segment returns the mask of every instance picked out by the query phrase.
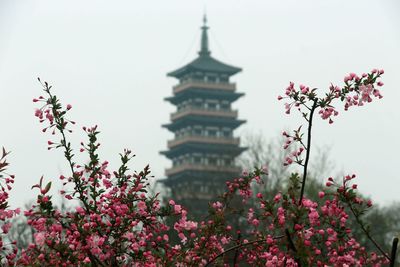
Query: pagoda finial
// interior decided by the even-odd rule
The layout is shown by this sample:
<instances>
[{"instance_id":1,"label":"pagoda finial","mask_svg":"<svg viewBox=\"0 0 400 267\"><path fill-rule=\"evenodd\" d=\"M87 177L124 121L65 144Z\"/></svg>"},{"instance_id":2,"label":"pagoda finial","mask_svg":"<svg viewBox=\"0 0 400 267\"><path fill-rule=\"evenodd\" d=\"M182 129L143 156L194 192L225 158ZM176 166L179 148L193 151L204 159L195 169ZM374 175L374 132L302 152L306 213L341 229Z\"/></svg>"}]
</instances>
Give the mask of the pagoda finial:
<instances>
[{"instance_id":1,"label":"pagoda finial","mask_svg":"<svg viewBox=\"0 0 400 267\"><path fill-rule=\"evenodd\" d=\"M207 19L206 14L204 14L203 21L203 25L201 28L202 32L201 41L201 48L199 52L199 55L202 56L209 56L211 52L209 51L208 42L208 36L207 31L209 28L207 25Z\"/></svg>"}]
</instances>

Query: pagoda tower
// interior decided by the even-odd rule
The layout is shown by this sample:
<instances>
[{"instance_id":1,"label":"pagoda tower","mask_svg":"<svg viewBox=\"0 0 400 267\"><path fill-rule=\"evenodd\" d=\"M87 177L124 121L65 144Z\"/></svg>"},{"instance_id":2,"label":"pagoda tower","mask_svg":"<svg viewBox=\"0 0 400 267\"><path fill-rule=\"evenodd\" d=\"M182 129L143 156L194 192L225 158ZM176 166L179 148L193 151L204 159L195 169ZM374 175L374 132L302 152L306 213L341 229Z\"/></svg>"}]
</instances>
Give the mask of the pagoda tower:
<instances>
[{"instance_id":1,"label":"pagoda tower","mask_svg":"<svg viewBox=\"0 0 400 267\"><path fill-rule=\"evenodd\" d=\"M201 45L197 58L184 66L166 75L178 79L178 84L173 87L173 95L164 99L176 106L176 111L170 115L171 122L162 126L174 133L174 138L167 143L168 150L160 152L172 160L172 167L165 171L167 178L162 182L169 188L171 197L178 201L192 211L196 210L205 212L209 201L214 199L225 190L225 182L239 175L241 169L235 165L235 158L246 148L240 147L240 139L233 136L233 131L246 121L238 119L238 111L231 108L232 103L245 94L236 92L236 84L230 81L230 77L241 71L241 69L221 62L212 57L208 42L208 28L205 15L201 29Z\"/></svg>"}]
</instances>

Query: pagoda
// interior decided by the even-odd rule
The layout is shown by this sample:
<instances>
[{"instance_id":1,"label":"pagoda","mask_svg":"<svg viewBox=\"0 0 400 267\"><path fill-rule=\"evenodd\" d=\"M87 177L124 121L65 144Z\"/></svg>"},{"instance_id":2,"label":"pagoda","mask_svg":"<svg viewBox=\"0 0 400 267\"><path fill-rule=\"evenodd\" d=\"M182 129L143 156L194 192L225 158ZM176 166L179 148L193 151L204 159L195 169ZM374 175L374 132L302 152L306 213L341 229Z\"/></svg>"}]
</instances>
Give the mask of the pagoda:
<instances>
[{"instance_id":1,"label":"pagoda","mask_svg":"<svg viewBox=\"0 0 400 267\"><path fill-rule=\"evenodd\" d=\"M174 133L174 139L167 142L168 150L160 152L172 161L172 167L164 171L167 177L163 182L169 190L170 196L191 210L197 210L206 211L208 203L225 190L225 182L239 175L241 169L235 165L235 158L246 148L240 147L240 139L233 136L233 131L246 121L238 119L238 111L232 109L232 103L245 94L236 92L236 84L230 81L230 77L241 71L241 69L221 62L212 57L208 42L208 28L205 15L201 29L201 45L197 58L184 66L167 74L169 76L178 79L178 84L173 87L173 95L164 99L176 106L176 111L170 115L171 122L162 126Z\"/></svg>"}]
</instances>

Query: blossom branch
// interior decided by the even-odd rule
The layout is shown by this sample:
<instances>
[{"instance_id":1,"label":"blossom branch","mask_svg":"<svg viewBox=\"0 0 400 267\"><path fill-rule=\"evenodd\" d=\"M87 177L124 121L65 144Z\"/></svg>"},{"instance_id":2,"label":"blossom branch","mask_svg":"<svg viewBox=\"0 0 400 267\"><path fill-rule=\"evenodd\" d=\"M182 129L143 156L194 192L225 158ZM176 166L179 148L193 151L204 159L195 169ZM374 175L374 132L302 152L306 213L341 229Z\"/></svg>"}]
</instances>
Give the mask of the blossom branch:
<instances>
[{"instance_id":1,"label":"blossom branch","mask_svg":"<svg viewBox=\"0 0 400 267\"><path fill-rule=\"evenodd\" d=\"M50 122L50 127L54 127L58 130L61 135L61 139L60 144L55 147L60 147L60 146L64 148L64 154L70 168L72 177L76 187L76 189L79 194L79 198L82 202L86 210L89 211L90 207L86 200L87 198L84 193L84 189L82 185L80 178L75 171L75 162L73 162L73 153L70 142L68 142L66 137L65 132L67 122L65 121L64 116L66 112L61 110L61 105L58 100L57 97L52 95L51 90L52 86L51 86L46 82L42 83L39 77L38 80L41 84L48 97L46 104L50 106L52 116L48 118ZM67 108L68 111L71 107L69 104ZM49 146L54 143L49 142Z\"/></svg>"}]
</instances>

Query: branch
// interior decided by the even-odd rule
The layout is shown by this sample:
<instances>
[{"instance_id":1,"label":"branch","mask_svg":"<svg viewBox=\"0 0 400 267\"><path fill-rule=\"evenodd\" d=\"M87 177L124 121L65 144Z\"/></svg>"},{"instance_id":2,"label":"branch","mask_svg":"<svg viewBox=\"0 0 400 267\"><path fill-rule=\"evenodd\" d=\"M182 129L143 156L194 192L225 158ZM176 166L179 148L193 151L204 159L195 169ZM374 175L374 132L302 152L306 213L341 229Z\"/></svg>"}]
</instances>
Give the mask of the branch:
<instances>
[{"instance_id":1,"label":"branch","mask_svg":"<svg viewBox=\"0 0 400 267\"><path fill-rule=\"evenodd\" d=\"M290 249L294 251L296 254L297 250L295 246L291 237L288 229L285 229L285 233L288 240L288 244Z\"/></svg>"},{"instance_id":2,"label":"branch","mask_svg":"<svg viewBox=\"0 0 400 267\"><path fill-rule=\"evenodd\" d=\"M236 266L238 257L239 255L239 250L237 249L236 248L234 257L233 262L233 266ZM238 237L237 239L238 243L240 242L241 238L241 232L238 233Z\"/></svg>"},{"instance_id":3,"label":"branch","mask_svg":"<svg viewBox=\"0 0 400 267\"><path fill-rule=\"evenodd\" d=\"M307 139L306 156L304 166L303 177L300 195L299 202L299 206L300 204L301 206L304 193L306 178L307 178L307 174L308 164L310 156L311 141L311 137L312 123L314 113L317 107L317 100L314 100L314 102L310 112L310 116L308 122L308 130Z\"/></svg>"},{"instance_id":4,"label":"branch","mask_svg":"<svg viewBox=\"0 0 400 267\"><path fill-rule=\"evenodd\" d=\"M390 267L394 267L395 265L396 256L397 248L399 240L397 237L393 239L391 254L390 265Z\"/></svg>"},{"instance_id":5,"label":"branch","mask_svg":"<svg viewBox=\"0 0 400 267\"><path fill-rule=\"evenodd\" d=\"M218 258L231 251L234 250L238 249L242 247L250 245L256 243L262 242L266 242L266 241L265 237L264 239L260 239L251 241L246 243L242 243L238 245L232 247L222 252L213 258L209 261L207 263L204 267L206 267L210 265L212 263ZM279 236L273 237L274 240L279 239L285 237L285 235L281 235Z\"/></svg>"},{"instance_id":6,"label":"branch","mask_svg":"<svg viewBox=\"0 0 400 267\"><path fill-rule=\"evenodd\" d=\"M391 261L391 258L389 256L372 237L369 232L365 227L364 223L361 221L359 217L356 213L351 203L349 202L347 202L348 205L352 213L356 219L356 221L359 225L364 233L365 233L367 237L382 254L385 257L390 261Z\"/></svg>"},{"instance_id":7,"label":"branch","mask_svg":"<svg viewBox=\"0 0 400 267\"><path fill-rule=\"evenodd\" d=\"M288 245L291 250L293 250L294 254L295 254L294 257L295 260L298 265L298 267L301 267L301 262L299 258L297 256L297 250L291 237L289 230L286 227L285 232L288 241Z\"/></svg>"}]
</instances>

